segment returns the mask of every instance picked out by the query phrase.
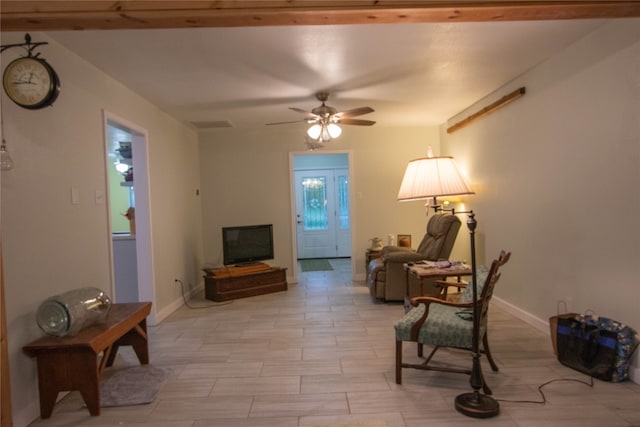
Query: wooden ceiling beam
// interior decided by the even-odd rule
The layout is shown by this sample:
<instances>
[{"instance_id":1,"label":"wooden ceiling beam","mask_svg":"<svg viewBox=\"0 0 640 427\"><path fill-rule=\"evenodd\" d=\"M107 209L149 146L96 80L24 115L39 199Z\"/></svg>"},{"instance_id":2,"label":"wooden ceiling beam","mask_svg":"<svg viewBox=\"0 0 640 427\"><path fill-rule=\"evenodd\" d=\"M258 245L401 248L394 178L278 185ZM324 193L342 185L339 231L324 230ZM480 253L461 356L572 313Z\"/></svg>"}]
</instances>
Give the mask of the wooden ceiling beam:
<instances>
[{"instance_id":1,"label":"wooden ceiling beam","mask_svg":"<svg viewBox=\"0 0 640 427\"><path fill-rule=\"evenodd\" d=\"M535 1L502 0L448 1L418 0L408 1L292 0L270 1L155 1L151 0L127 1L61 1L1 0L0 5L0 23L2 31L106 30L111 29L144 29L261 26L365 24L381 23L480 22L640 17L640 1L591 0Z\"/></svg>"}]
</instances>

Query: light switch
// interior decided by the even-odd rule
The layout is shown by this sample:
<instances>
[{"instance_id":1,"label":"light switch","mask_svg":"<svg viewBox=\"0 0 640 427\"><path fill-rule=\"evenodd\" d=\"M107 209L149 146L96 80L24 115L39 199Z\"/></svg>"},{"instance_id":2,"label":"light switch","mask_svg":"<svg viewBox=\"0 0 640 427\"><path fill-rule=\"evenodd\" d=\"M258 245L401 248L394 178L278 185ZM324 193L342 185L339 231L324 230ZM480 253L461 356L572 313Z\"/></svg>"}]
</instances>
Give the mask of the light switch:
<instances>
[{"instance_id":1,"label":"light switch","mask_svg":"<svg viewBox=\"0 0 640 427\"><path fill-rule=\"evenodd\" d=\"M97 205L104 204L105 202L105 195L103 191L101 190L95 190L95 204L99 204Z\"/></svg>"},{"instance_id":2,"label":"light switch","mask_svg":"<svg viewBox=\"0 0 640 427\"><path fill-rule=\"evenodd\" d=\"M71 202L73 205L77 205L80 204L80 198L78 189L74 187L71 187Z\"/></svg>"}]
</instances>

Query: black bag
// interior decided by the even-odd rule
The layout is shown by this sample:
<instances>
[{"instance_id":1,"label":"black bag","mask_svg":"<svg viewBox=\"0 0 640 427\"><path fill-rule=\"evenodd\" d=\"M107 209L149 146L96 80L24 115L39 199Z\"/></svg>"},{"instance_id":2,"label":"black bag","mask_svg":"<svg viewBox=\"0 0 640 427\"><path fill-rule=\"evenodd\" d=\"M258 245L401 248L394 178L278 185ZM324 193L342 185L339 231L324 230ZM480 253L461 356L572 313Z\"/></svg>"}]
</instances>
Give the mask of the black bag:
<instances>
[{"instance_id":1,"label":"black bag","mask_svg":"<svg viewBox=\"0 0 640 427\"><path fill-rule=\"evenodd\" d=\"M617 333L599 328L596 324L589 324L580 318L560 317L558 321L557 332L557 358L563 364L574 369L602 380L612 381L616 367L617 349Z\"/></svg>"}]
</instances>

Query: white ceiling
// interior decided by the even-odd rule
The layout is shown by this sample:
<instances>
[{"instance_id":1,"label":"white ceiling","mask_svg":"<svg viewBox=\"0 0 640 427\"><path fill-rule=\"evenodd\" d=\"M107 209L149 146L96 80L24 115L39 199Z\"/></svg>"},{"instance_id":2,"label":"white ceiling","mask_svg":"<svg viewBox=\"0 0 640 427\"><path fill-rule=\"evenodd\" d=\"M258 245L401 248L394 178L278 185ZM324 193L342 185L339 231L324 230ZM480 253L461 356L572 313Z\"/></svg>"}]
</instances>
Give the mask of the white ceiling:
<instances>
[{"instance_id":1,"label":"white ceiling","mask_svg":"<svg viewBox=\"0 0 640 427\"><path fill-rule=\"evenodd\" d=\"M292 107L310 110L320 104L313 95L319 90L329 90L331 95L327 103L341 111L369 105L376 111L358 118L377 121L377 126L440 124L478 100L556 53L602 24L604 20L570 20L484 23L446 23L263 27L148 30L66 31L47 33L54 39L180 120L191 122L229 121L235 128L252 130L271 122L303 120L303 115L287 108Z\"/></svg>"}]
</instances>

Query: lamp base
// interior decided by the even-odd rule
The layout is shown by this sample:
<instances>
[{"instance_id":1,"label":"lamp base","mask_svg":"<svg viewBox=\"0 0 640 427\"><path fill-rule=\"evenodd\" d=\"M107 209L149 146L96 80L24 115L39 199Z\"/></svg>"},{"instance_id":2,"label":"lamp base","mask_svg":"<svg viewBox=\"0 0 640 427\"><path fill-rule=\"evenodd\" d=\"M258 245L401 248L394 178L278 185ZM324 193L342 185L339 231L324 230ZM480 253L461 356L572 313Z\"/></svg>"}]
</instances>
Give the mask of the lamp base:
<instances>
[{"instance_id":1,"label":"lamp base","mask_svg":"<svg viewBox=\"0 0 640 427\"><path fill-rule=\"evenodd\" d=\"M496 416L499 414L499 403L489 396L481 394L478 392L472 392L470 393L465 393L457 396L455 400L455 408L461 413L470 417L479 418L488 418Z\"/></svg>"}]
</instances>

